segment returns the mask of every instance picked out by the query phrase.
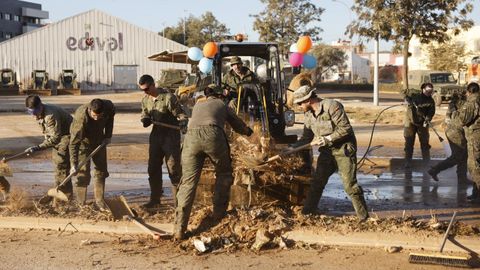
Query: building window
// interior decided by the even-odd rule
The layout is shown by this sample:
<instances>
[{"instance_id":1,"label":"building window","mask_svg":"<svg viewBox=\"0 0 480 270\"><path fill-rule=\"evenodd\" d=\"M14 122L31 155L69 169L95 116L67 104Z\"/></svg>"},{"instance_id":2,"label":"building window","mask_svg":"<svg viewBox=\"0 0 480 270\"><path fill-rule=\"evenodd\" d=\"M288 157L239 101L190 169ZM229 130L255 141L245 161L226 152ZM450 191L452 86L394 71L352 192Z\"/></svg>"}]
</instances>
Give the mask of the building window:
<instances>
[{"instance_id":1,"label":"building window","mask_svg":"<svg viewBox=\"0 0 480 270\"><path fill-rule=\"evenodd\" d=\"M13 20L18 22L19 20L20 22L20 17L18 15L14 15L13 18Z\"/></svg>"},{"instance_id":2,"label":"building window","mask_svg":"<svg viewBox=\"0 0 480 270\"><path fill-rule=\"evenodd\" d=\"M0 31L0 38L3 38L4 36L3 31Z\"/></svg>"},{"instance_id":3,"label":"building window","mask_svg":"<svg viewBox=\"0 0 480 270\"><path fill-rule=\"evenodd\" d=\"M4 16L3 13L0 13L0 19L3 19Z\"/></svg>"},{"instance_id":4,"label":"building window","mask_svg":"<svg viewBox=\"0 0 480 270\"><path fill-rule=\"evenodd\" d=\"M11 14L7 13L4 14L4 19L7 20L11 20Z\"/></svg>"},{"instance_id":5,"label":"building window","mask_svg":"<svg viewBox=\"0 0 480 270\"><path fill-rule=\"evenodd\" d=\"M5 39L9 39L12 38L12 34L10 33L5 33Z\"/></svg>"}]
</instances>

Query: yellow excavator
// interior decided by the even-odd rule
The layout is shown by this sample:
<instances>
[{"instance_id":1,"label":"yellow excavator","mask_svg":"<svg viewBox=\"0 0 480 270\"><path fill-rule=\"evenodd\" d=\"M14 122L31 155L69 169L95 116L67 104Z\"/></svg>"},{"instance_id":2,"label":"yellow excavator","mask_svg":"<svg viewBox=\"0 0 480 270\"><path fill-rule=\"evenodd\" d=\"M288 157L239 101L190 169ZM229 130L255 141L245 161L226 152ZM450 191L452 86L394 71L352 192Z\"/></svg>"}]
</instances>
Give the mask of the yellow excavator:
<instances>
[{"instance_id":1,"label":"yellow excavator","mask_svg":"<svg viewBox=\"0 0 480 270\"><path fill-rule=\"evenodd\" d=\"M57 94L60 95L79 95L81 94L81 90L78 85L78 83L76 80L77 74L71 69L64 69L60 74L58 79L59 85L57 89Z\"/></svg>"},{"instance_id":2,"label":"yellow excavator","mask_svg":"<svg viewBox=\"0 0 480 270\"><path fill-rule=\"evenodd\" d=\"M1 81L0 90L0 95L18 95L19 93L19 86L17 82L16 73L11 69L6 68L8 69L1 69L0 72Z\"/></svg>"}]
</instances>

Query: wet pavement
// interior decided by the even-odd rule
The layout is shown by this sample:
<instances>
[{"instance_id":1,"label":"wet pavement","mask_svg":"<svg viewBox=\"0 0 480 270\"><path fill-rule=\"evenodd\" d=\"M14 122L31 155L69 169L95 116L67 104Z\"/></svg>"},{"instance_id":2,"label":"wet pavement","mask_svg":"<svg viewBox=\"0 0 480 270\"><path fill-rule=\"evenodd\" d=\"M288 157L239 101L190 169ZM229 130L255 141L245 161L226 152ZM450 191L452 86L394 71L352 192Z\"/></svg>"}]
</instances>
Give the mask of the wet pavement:
<instances>
[{"instance_id":1,"label":"wet pavement","mask_svg":"<svg viewBox=\"0 0 480 270\"><path fill-rule=\"evenodd\" d=\"M417 170L405 173L403 169L391 172L385 172L377 174L357 174L358 181L364 190L368 206L372 215L385 216L396 216L408 214L420 215L428 218L433 214L448 213L455 209L468 213L468 221L480 224L480 205L475 205L467 202L466 196L471 193L472 185L457 184L455 169L453 168L443 172L439 175L440 181L436 182L427 174ZM140 162L121 162L109 161L110 176L107 180L106 191L106 196L110 196L122 194L132 201L140 202L148 200L149 192L147 165ZM9 163L13 171L13 177L7 178L13 186L20 186L35 197L43 196L48 189L52 187L53 171L51 161L34 160L17 160ZM326 214L340 215L353 214L353 208L348 197L344 191L343 186L338 174L334 174L327 185L319 205L320 210ZM164 167L164 177L165 197L171 199L171 185ZM89 198L92 198L92 185L90 185Z\"/></svg>"}]
</instances>

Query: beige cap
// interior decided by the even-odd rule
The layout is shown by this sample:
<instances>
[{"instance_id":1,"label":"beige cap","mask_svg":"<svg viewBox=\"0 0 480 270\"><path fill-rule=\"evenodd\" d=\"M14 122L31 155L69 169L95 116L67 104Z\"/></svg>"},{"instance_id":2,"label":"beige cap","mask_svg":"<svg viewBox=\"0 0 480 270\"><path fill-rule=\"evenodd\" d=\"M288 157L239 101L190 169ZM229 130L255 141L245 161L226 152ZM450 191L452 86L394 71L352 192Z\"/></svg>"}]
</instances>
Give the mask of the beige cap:
<instances>
[{"instance_id":1,"label":"beige cap","mask_svg":"<svg viewBox=\"0 0 480 270\"><path fill-rule=\"evenodd\" d=\"M315 90L315 88L311 88L310 86L306 85L299 87L293 94L294 99L294 103L298 104L307 100L311 97Z\"/></svg>"}]
</instances>

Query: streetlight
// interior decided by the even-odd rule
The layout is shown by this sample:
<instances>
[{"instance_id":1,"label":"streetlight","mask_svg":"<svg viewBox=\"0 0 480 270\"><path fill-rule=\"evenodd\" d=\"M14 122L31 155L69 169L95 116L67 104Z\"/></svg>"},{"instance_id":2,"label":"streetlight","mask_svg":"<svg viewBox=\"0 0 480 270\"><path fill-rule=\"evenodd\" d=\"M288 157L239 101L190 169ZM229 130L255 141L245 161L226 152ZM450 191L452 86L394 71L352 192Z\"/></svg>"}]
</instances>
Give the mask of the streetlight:
<instances>
[{"instance_id":1,"label":"streetlight","mask_svg":"<svg viewBox=\"0 0 480 270\"><path fill-rule=\"evenodd\" d=\"M185 9L184 10L184 14L183 29L183 43L186 47L186 13L189 11Z\"/></svg>"},{"instance_id":2,"label":"streetlight","mask_svg":"<svg viewBox=\"0 0 480 270\"><path fill-rule=\"evenodd\" d=\"M351 82L353 85L354 81L354 69L353 64L354 66L353 57L353 43L351 38L349 42L350 52L351 71L350 77L351 75ZM350 25L353 21L353 16L351 8L345 3L339 0L332 0L332 2L340 3L341 4L346 7L349 12L350 20Z\"/></svg>"}]
</instances>

